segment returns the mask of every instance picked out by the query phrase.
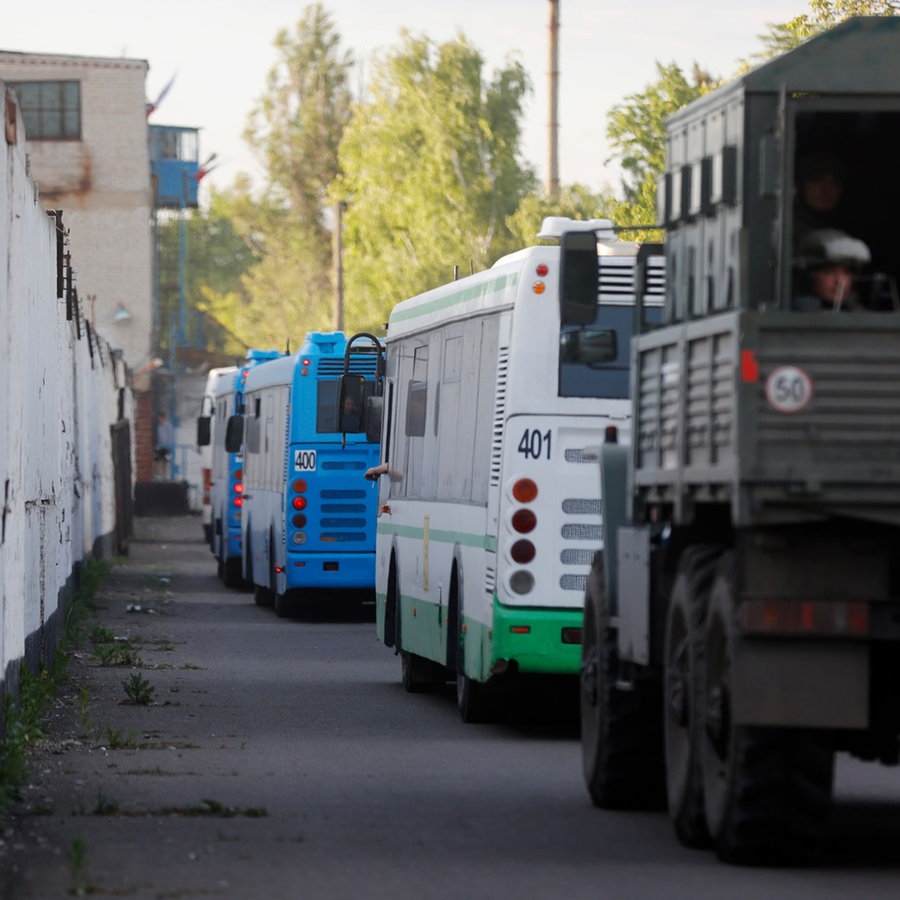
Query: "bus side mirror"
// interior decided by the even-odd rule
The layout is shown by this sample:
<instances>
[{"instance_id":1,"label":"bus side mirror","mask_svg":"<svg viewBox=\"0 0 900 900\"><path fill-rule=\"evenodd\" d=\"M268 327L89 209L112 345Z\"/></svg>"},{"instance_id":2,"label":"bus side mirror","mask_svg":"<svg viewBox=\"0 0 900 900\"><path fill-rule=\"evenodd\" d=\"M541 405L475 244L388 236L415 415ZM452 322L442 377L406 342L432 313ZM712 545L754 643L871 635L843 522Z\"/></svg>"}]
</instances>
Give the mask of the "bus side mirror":
<instances>
[{"instance_id":1,"label":"bus side mirror","mask_svg":"<svg viewBox=\"0 0 900 900\"><path fill-rule=\"evenodd\" d=\"M202 416L197 418L197 438L196 442L198 447L209 446L211 438L211 418L208 416Z\"/></svg>"},{"instance_id":2,"label":"bus side mirror","mask_svg":"<svg viewBox=\"0 0 900 900\"><path fill-rule=\"evenodd\" d=\"M225 438L225 448L228 453L237 453L241 452L243 441L244 421L244 417L240 415L231 415L227 422Z\"/></svg>"},{"instance_id":3,"label":"bus side mirror","mask_svg":"<svg viewBox=\"0 0 900 900\"><path fill-rule=\"evenodd\" d=\"M381 443L383 403L383 397L379 396L368 397L365 409L365 431L367 443Z\"/></svg>"},{"instance_id":4,"label":"bus side mirror","mask_svg":"<svg viewBox=\"0 0 900 900\"><path fill-rule=\"evenodd\" d=\"M342 433L361 433L364 429L364 414L366 395L366 379L362 375L346 373L340 376L337 403L336 420L338 424L337 430Z\"/></svg>"},{"instance_id":5,"label":"bus side mirror","mask_svg":"<svg viewBox=\"0 0 900 900\"><path fill-rule=\"evenodd\" d=\"M560 238L560 277L559 288L561 323L566 324L584 325L592 323L596 317L599 288L599 273L597 249L597 237L594 231L564 232Z\"/></svg>"}]
</instances>

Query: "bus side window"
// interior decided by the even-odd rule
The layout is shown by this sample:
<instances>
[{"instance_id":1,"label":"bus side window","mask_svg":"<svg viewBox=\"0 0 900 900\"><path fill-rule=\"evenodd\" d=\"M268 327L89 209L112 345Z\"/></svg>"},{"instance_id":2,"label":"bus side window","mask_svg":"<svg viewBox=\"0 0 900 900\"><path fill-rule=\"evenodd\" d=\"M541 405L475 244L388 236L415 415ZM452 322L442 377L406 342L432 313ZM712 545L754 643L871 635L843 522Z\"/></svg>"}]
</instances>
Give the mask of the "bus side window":
<instances>
[{"instance_id":1,"label":"bus side window","mask_svg":"<svg viewBox=\"0 0 900 900\"><path fill-rule=\"evenodd\" d=\"M346 373L340 376L337 403L336 415L338 423L338 431L342 433L358 433L364 430L364 413L367 394L367 387L365 378L361 375Z\"/></svg>"},{"instance_id":2,"label":"bus side window","mask_svg":"<svg viewBox=\"0 0 900 900\"><path fill-rule=\"evenodd\" d=\"M406 436L420 437L425 435L426 417L426 411L427 383L423 381L410 381L408 384L407 397Z\"/></svg>"}]
</instances>

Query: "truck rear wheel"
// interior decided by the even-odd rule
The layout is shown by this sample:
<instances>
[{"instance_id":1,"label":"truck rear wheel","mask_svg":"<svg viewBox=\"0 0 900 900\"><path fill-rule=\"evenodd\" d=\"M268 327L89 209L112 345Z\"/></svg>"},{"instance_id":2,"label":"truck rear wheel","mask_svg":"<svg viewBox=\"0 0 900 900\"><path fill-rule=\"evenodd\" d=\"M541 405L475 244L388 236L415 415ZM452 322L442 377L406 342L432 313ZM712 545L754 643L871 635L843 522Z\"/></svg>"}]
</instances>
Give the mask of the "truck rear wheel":
<instances>
[{"instance_id":1,"label":"truck rear wheel","mask_svg":"<svg viewBox=\"0 0 900 900\"><path fill-rule=\"evenodd\" d=\"M665 668L663 696L667 794L669 813L679 840L686 846L701 847L710 844L705 817L701 759L703 718L702 714L704 626L710 588L721 548L708 545L698 545L685 550L681 556L669 606L665 637Z\"/></svg>"},{"instance_id":2,"label":"truck rear wheel","mask_svg":"<svg viewBox=\"0 0 900 900\"><path fill-rule=\"evenodd\" d=\"M812 857L820 848L831 800L834 764L834 751L818 739L814 732L796 729L755 727L735 724L732 718L732 686L731 667L736 637L737 588L734 553L723 554L712 586L705 635L706 673L704 692L704 723L702 761L706 819L718 857L723 861L738 864L792 863Z\"/></svg>"},{"instance_id":3,"label":"truck rear wheel","mask_svg":"<svg viewBox=\"0 0 900 900\"><path fill-rule=\"evenodd\" d=\"M664 776L659 691L647 681L636 681L627 686L619 685L620 678L616 628L612 628L606 594L603 555L601 551L595 558L587 584L582 634L582 654L580 680L581 743L584 780L593 803L598 807L621 809L659 808L664 804Z\"/></svg>"}]
</instances>

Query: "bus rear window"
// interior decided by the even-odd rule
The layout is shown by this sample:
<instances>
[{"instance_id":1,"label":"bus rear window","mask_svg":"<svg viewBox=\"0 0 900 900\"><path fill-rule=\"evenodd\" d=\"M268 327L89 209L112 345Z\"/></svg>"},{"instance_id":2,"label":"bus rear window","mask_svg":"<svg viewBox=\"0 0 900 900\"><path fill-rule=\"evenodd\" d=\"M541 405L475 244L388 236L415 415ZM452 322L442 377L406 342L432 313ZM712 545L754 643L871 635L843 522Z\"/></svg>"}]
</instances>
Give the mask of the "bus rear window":
<instances>
[{"instance_id":1,"label":"bus rear window","mask_svg":"<svg viewBox=\"0 0 900 900\"><path fill-rule=\"evenodd\" d=\"M560 334L559 369L559 397L589 397L623 399L629 398L629 373L631 340L633 333L634 308L630 305L601 305L593 323L582 326L564 325ZM662 313L660 308L645 308L645 316L651 321L657 321Z\"/></svg>"}]
</instances>

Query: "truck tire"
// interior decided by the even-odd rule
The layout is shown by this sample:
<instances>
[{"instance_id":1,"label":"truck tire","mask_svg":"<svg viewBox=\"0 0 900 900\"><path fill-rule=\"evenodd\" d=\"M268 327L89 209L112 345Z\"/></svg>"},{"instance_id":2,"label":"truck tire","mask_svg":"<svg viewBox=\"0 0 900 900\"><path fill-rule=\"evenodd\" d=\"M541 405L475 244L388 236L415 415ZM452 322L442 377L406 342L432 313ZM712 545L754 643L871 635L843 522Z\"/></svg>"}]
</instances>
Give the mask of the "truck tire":
<instances>
[{"instance_id":1,"label":"truck tire","mask_svg":"<svg viewBox=\"0 0 900 900\"><path fill-rule=\"evenodd\" d=\"M731 713L731 665L736 637L737 588L735 555L731 552L722 555L711 590L705 635L706 673L704 692L703 776L706 819L718 858L725 862L737 864L786 864L807 861L820 851L832 793L834 753L813 731L787 728L765 728L733 724Z\"/></svg>"},{"instance_id":2,"label":"truck tire","mask_svg":"<svg viewBox=\"0 0 900 900\"><path fill-rule=\"evenodd\" d=\"M611 626L605 588L603 555L601 551L595 557L587 585L582 634L582 655L579 692L583 773L588 792L595 806L613 809L659 809L665 804L661 701L658 687L650 682L637 680L626 688L619 684L619 666L616 629Z\"/></svg>"},{"instance_id":3,"label":"truck tire","mask_svg":"<svg viewBox=\"0 0 900 900\"><path fill-rule=\"evenodd\" d=\"M690 847L702 847L710 844L704 809L701 753L703 718L702 714L704 627L709 593L721 548L709 545L697 545L686 549L681 555L669 605L665 631L663 707L668 808L679 842Z\"/></svg>"}]
</instances>

